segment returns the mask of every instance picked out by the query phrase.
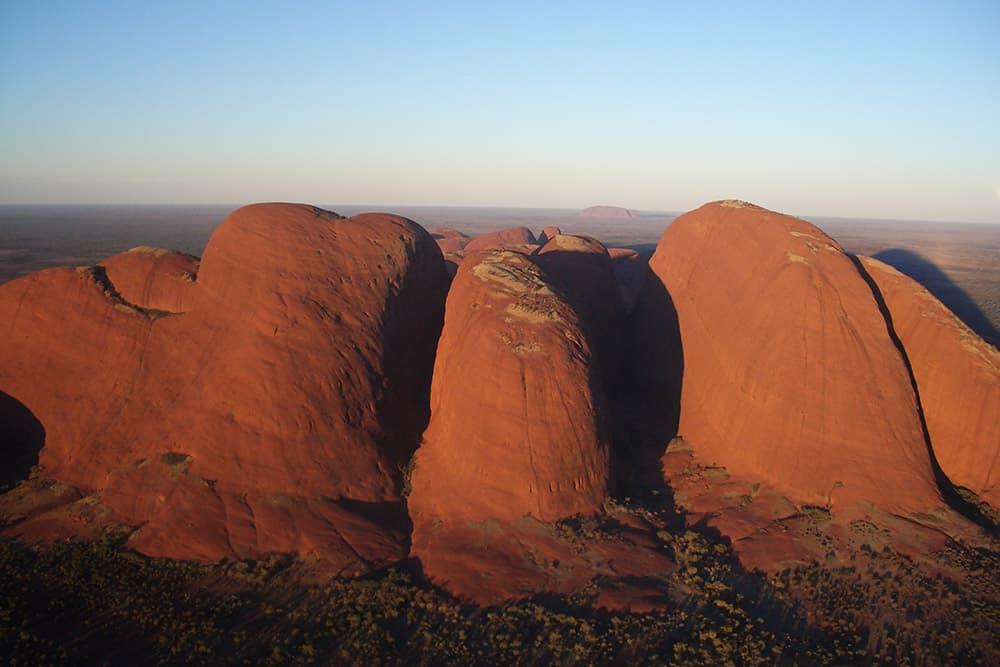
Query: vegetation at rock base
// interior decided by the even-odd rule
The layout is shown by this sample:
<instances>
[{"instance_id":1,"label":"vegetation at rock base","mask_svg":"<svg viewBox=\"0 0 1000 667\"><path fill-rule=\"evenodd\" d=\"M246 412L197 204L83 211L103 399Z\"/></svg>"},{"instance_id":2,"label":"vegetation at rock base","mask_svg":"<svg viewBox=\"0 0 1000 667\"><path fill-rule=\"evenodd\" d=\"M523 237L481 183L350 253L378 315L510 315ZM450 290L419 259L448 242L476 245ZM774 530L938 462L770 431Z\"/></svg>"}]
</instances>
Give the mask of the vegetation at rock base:
<instances>
[{"instance_id":1,"label":"vegetation at rock base","mask_svg":"<svg viewBox=\"0 0 1000 667\"><path fill-rule=\"evenodd\" d=\"M861 552L858 567L833 571L811 566L784 571L771 582L739 570L728 546L692 529L676 535L664 532L661 538L680 563L675 582L683 597L667 611L647 614L607 613L565 598L547 597L486 609L463 604L405 571L392 569L365 579L314 581L306 564L281 556L253 562L229 562L208 566L136 556L110 538L101 542L69 542L33 547L10 541L0 542L0 654L11 664L135 663L252 664L590 664L611 662L637 664L994 664L1000 612L986 601L995 599L997 555L951 545L940 557L971 572L965 586L920 572L908 560L891 552Z\"/></svg>"}]
</instances>

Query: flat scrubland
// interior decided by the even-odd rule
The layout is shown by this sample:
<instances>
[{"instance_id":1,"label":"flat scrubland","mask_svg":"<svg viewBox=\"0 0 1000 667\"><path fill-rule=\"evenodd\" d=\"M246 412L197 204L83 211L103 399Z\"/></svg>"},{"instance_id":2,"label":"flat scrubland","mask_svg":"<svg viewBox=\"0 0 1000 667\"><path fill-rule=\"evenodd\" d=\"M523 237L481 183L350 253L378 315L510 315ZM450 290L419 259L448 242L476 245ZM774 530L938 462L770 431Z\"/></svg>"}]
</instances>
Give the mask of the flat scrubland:
<instances>
[{"instance_id":1,"label":"flat scrubland","mask_svg":"<svg viewBox=\"0 0 1000 667\"><path fill-rule=\"evenodd\" d=\"M593 609L581 601L552 594L488 609L465 604L423 580L416 563L405 563L356 580L324 577L309 563L283 556L206 565L142 557L122 548L124 532L95 542L74 541L35 546L0 540L0 652L13 664L346 664L369 665L436 664L779 664L1000 665L996 628L1000 627L1000 552L950 544L920 564L865 536L864 525L857 528L859 547L837 566L819 563L790 567L768 576L743 570L725 539L674 516L673 527L659 535L664 549L681 565L671 576L671 603L665 611L637 614ZM817 540L823 541L824 515L805 513ZM575 528L586 531L586 519Z\"/></svg>"}]
</instances>

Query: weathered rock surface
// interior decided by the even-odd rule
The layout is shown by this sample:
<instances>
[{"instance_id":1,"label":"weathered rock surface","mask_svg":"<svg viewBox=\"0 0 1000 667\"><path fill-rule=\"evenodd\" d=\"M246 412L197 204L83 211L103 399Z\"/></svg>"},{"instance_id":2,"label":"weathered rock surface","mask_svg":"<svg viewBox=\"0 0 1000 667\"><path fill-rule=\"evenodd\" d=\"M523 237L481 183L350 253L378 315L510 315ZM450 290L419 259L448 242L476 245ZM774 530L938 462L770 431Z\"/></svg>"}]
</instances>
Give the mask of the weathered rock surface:
<instances>
[{"instance_id":1,"label":"weathered rock surface","mask_svg":"<svg viewBox=\"0 0 1000 667\"><path fill-rule=\"evenodd\" d=\"M446 518L517 520L529 514L542 522L599 509L608 489L608 439L600 381L590 363L591 349L579 318L561 294L554 292L546 276L525 254L499 250L468 258L460 267L448 297L445 325L438 348L431 398L431 420L416 458L410 503L413 515Z\"/></svg>"},{"instance_id":2,"label":"weathered rock surface","mask_svg":"<svg viewBox=\"0 0 1000 667\"><path fill-rule=\"evenodd\" d=\"M939 464L952 483L968 489L995 507L1000 507L1000 351L980 338L919 283L890 266L872 258L859 257L863 267L875 284L888 310L892 326L904 349L915 380L933 450Z\"/></svg>"},{"instance_id":3,"label":"weathered rock surface","mask_svg":"<svg viewBox=\"0 0 1000 667\"><path fill-rule=\"evenodd\" d=\"M83 471L86 478L93 465L90 443L102 442L108 429L133 395L141 370L141 363L154 321L153 315L124 301L109 283L102 267L48 269L0 285L0 321L5 322L0 335L0 389L9 397L5 400L22 425L38 422L35 435L18 430L35 444L29 445L46 468L80 481L74 471ZM46 447L38 454L41 439Z\"/></svg>"},{"instance_id":4,"label":"weathered rock surface","mask_svg":"<svg viewBox=\"0 0 1000 667\"><path fill-rule=\"evenodd\" d=\"M467 257L459 269L449 294L432 387L431 420L413 466L409 507L414 526L413 549L428 576L463 597L488 604L540 590L567 591L581 589L599 574L616 575L610 560L621 560L618 574L664 572L671 564L642 530L625 530L613 544L575 548L571 533L560 529L555 522L577 515L590 518L602 513L610 482L609 423L602 389L581 318L529 256L509 251L493 251Z\"/></svg>"},{"instance_id":5,"label":"weathered rock surface","mask_svg":"<svg viewBox=\"0 0 1000 667\"><path fill-rule=\"evenodd\" d=\"M605 246L595 239L584 236L559 234L551 238L537 251L536 262L545 272L554 287L568 298L570 303L583 320L604 384L606 396L614 400L622 371L621 364L624 335L624 308L619 295L613 263Z\"/></svg>"},{"instance_id":6,"label":"weathered rock surface","mask_svg":"<svg viewBox=\"0 0 1000 667\"><path fill-rule=\"evenodd\" d=\"M559 226L546 226L543 230L541 235L538 238L538 243L543 245L557 236L563 234Z\"/></svg>"},{"instance_id":7,"label":"weathered rock surface","mask_svg":"<svg viewBox=\"0 0 1000 667\"><path fill-rule=\"evenodd\" d=\"M142 308L175 313L184 312L192 302L199 262L198 258L182 253L146 246L140 246L104 260L98 265L103 267L111 284L124 300Z\"/></svg>"},{"instance_id":8,"label":"weathered rock surface","mask_svg":"<svg viewBox=\"0 0 1000 667\"><path fill-rule=\"evenodd\" d=\"M664 234L650 263L652 272L633 317L638 322L643 392L651 398L645 426L661 449L672 432L681 434L705 465L721 465L734 475L754 475L796 503L828 507L841 519L855 518L873 504L902 515L925 512L942 506L909 375L868 285L839 245L810 223L741 202L728 201L708 204L677 219Z\"/></svg>"},{"instance_id":9,"label":"weathered rock surface","mask_svg":"<svg viewBox=\"0 0 1000 667\"><path fill-rule=\"evenodd\" d=\"M12 316L13 332L34 341L30 346L5 344L0 387L24 402L45 426L47 437L41 460L45 474L89 492L103 492L103 502L127 523L146 522L131 543L148 554L203 559L287 550L328 560L338 570L352 572L405 555L407 520L398 505L401 464L408 460L426 423L429 376L442 315L446 278L440 253L431 237L414 223L394 215L366 214L347 219L311 206L273 204L244 207L230 215L209 240L187 312L152 320L145 311L117 302L113 288L103 290L95 271L58 270L44 290L34 285L50 271L0 287L0 302L12 310L25 301L41 304L35 311L22 306ZM73 310L47 307L62 297L76 308L85 337L45 320ZM61 394L62 377L81 378Z\"/></svg>"}]
</instances>

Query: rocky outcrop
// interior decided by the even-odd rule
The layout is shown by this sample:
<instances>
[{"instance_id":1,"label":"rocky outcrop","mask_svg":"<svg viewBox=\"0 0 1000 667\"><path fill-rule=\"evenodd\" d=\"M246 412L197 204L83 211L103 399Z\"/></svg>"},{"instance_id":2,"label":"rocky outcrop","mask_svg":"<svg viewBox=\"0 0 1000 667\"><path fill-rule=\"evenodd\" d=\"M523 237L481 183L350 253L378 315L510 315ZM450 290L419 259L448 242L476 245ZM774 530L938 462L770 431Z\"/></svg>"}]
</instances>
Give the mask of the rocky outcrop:
<instances>
[{"instance_id":1,"label":"rocky outcrop","mask_svg":"<svg viewBox=\"0 0 1000 667\"><path fill-rule=\"evenodd\" d=\"M526 250L528 246L536 245L535 235L527 227L515 227L477 236L467 243L464 250L468 252L492 249L503 249Z\"/></svg>"},{"instance_id":2,"label":"rocky outcrop","mask_svg":"<svg viewBox=\"0 0 1000 667\"><path fill-rule=\"evenodd\" d=\"M582 516L600 524L610 483L610 433L606 404L583 323L571 305L530 257L516 252L493 251L465 258L451 287L435 367L431 403L431 420L413 465L409 506L414 526L412 551L429 577L465 598L486 604L527 595L538 590L581 591L599 577L620 581L627 573L637 576L668 572L673 564L663 555L649 529L623 528L613 543L587 546L574 541L572 524Z\"/></svg>"},{"instance_id":3,"label":"rocky outcrop","mask_svg":"<svg viewBox=\"0 0 1000 667\"><path fill-rule=\"evenodd\" d=\"M563 234L559 226L546 226L542 232L538 239L539 244L543 245L557 236Z\"/></svg>"},{"instance_id":4,"label":"rocky outcrop","mask_svg":"<svg viewBox=\"0 0 1000 667\"><path fill-rule=\"evenodd\" d=\"M199 262L198 258L182 253L146 246L140 246L102 261L98 266L103 267L110 282L121 297L128 302L143 308L174 313L184 312L192 302Z\"/></svg>"},{"instance_id":5,"label":"rocky outcrop","mask_svg":"<svg viewBox=\"0 0 1000 667\"><path fill-rule=\"evenodd\" d=\"M5 343L0 385L35 412L49 434L40 460L46 473L64 483L103 494L103 502L129 524L145 523L130 543L147 554L202 559L285 551L327 559L338 571L353 572L406 554L406 515L398 508L400 467L409 458L426 423L430 370L441 321L446 280L440 253L431 237L413 222L396 216L369 213L348 219L307 205L272 204L245 207L231 214L209 240L187 312L153 319L148 312L123 302L98 271L60 270L42 287L38 275L0 287L1 303L11 304L13 331L37 340L29 347ZM39 317L61 299L72 303L85 336ZM60 395L65 377L84 379ZM39 311L16 306L30 298ZM95 353L107 356L107 364L95 364Z\"/></svg>"},{"instance_id":6,"label":"rocky outcrop","mask_svg":"<svg viewBox=\"0 0 1000 667\"><path fill-rule=\"evenodd\" d=\"M468 258L460 267L448 297L445 325L438 348L431 398L432 417L415 460L410 507L417 523L425 527L429 518L513 521L529 514L542 522L598 510L606 495L608 483L608 433L603 421L604 398L590 361L591 349L576 311L551 286L546 275L526 256L519 253L499 251Z\"/></svg>"},{"instance_id":7,"label":"rocky outcrop","mask_svg":"<svg viewBox=\"0 0 1000 667\"><path fill-rule=\"evenodd\" d=\"M851 260L835 241L807 222L739 201L712 202L677 219L663 235L650 262L651 272L634 315L640 331L642 391L651 400L646 415L661 448L669 437L679 432L705 464L724 466L731 474L754 475L798 504L821 505L843 520L858 515L873 504L902 515L922 512L942 506L907 369L889 334L871 290Z\"/></svg>"},{"instance_id":8,"label":"rocky outcrop","mask_svg":"<svg viewBox=\"0 0 1000 667\"><path fill-rule=\"evenodd\" d=\"M1000 508L1000 351L980 338L920 284L883 262L860 256L860 261L885 305L890 325L905 351L916 384L933 450L939 464L951 482L972 492L996 508Z\"/></svg>"},{"instance_id":9,"label":"rocky outcrop","mask_svg":"<svg viewBox=\"0 0 1000 667\"><path fill-rule=\"evenodd\" d=\"M536 261L545 271L553 286L566 296L584 322L605 387L605 393L611 400L615 400L622 370L621 365L624 330L624 308L619 295L613 263L606 248L598 240L585 236L559 234L551 238L537 252Z\"/></svg>"}]
</instances>

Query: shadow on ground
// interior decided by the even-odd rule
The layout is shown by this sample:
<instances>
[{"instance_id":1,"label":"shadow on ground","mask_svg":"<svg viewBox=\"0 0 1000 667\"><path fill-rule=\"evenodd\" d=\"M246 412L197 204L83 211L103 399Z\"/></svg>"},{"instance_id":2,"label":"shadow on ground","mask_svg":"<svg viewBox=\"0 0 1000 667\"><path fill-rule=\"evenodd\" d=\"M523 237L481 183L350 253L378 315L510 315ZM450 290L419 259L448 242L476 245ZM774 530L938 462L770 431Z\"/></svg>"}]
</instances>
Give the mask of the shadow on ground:
<instances>
[{"instance_id":1,"label":"shadow on ground","mask_svg":"<svg viewBox=\"0 0 1000 667\"><path fill-rule=\"evenodd\" d=\"M985 340L995 346L1000 346L1000 332L965 290L958 286L937 266L924 256L910 250L899 248L893 248L874 254L874 258L892 266L921 284L976 333Z\"/></svg>"}]
</instances>

